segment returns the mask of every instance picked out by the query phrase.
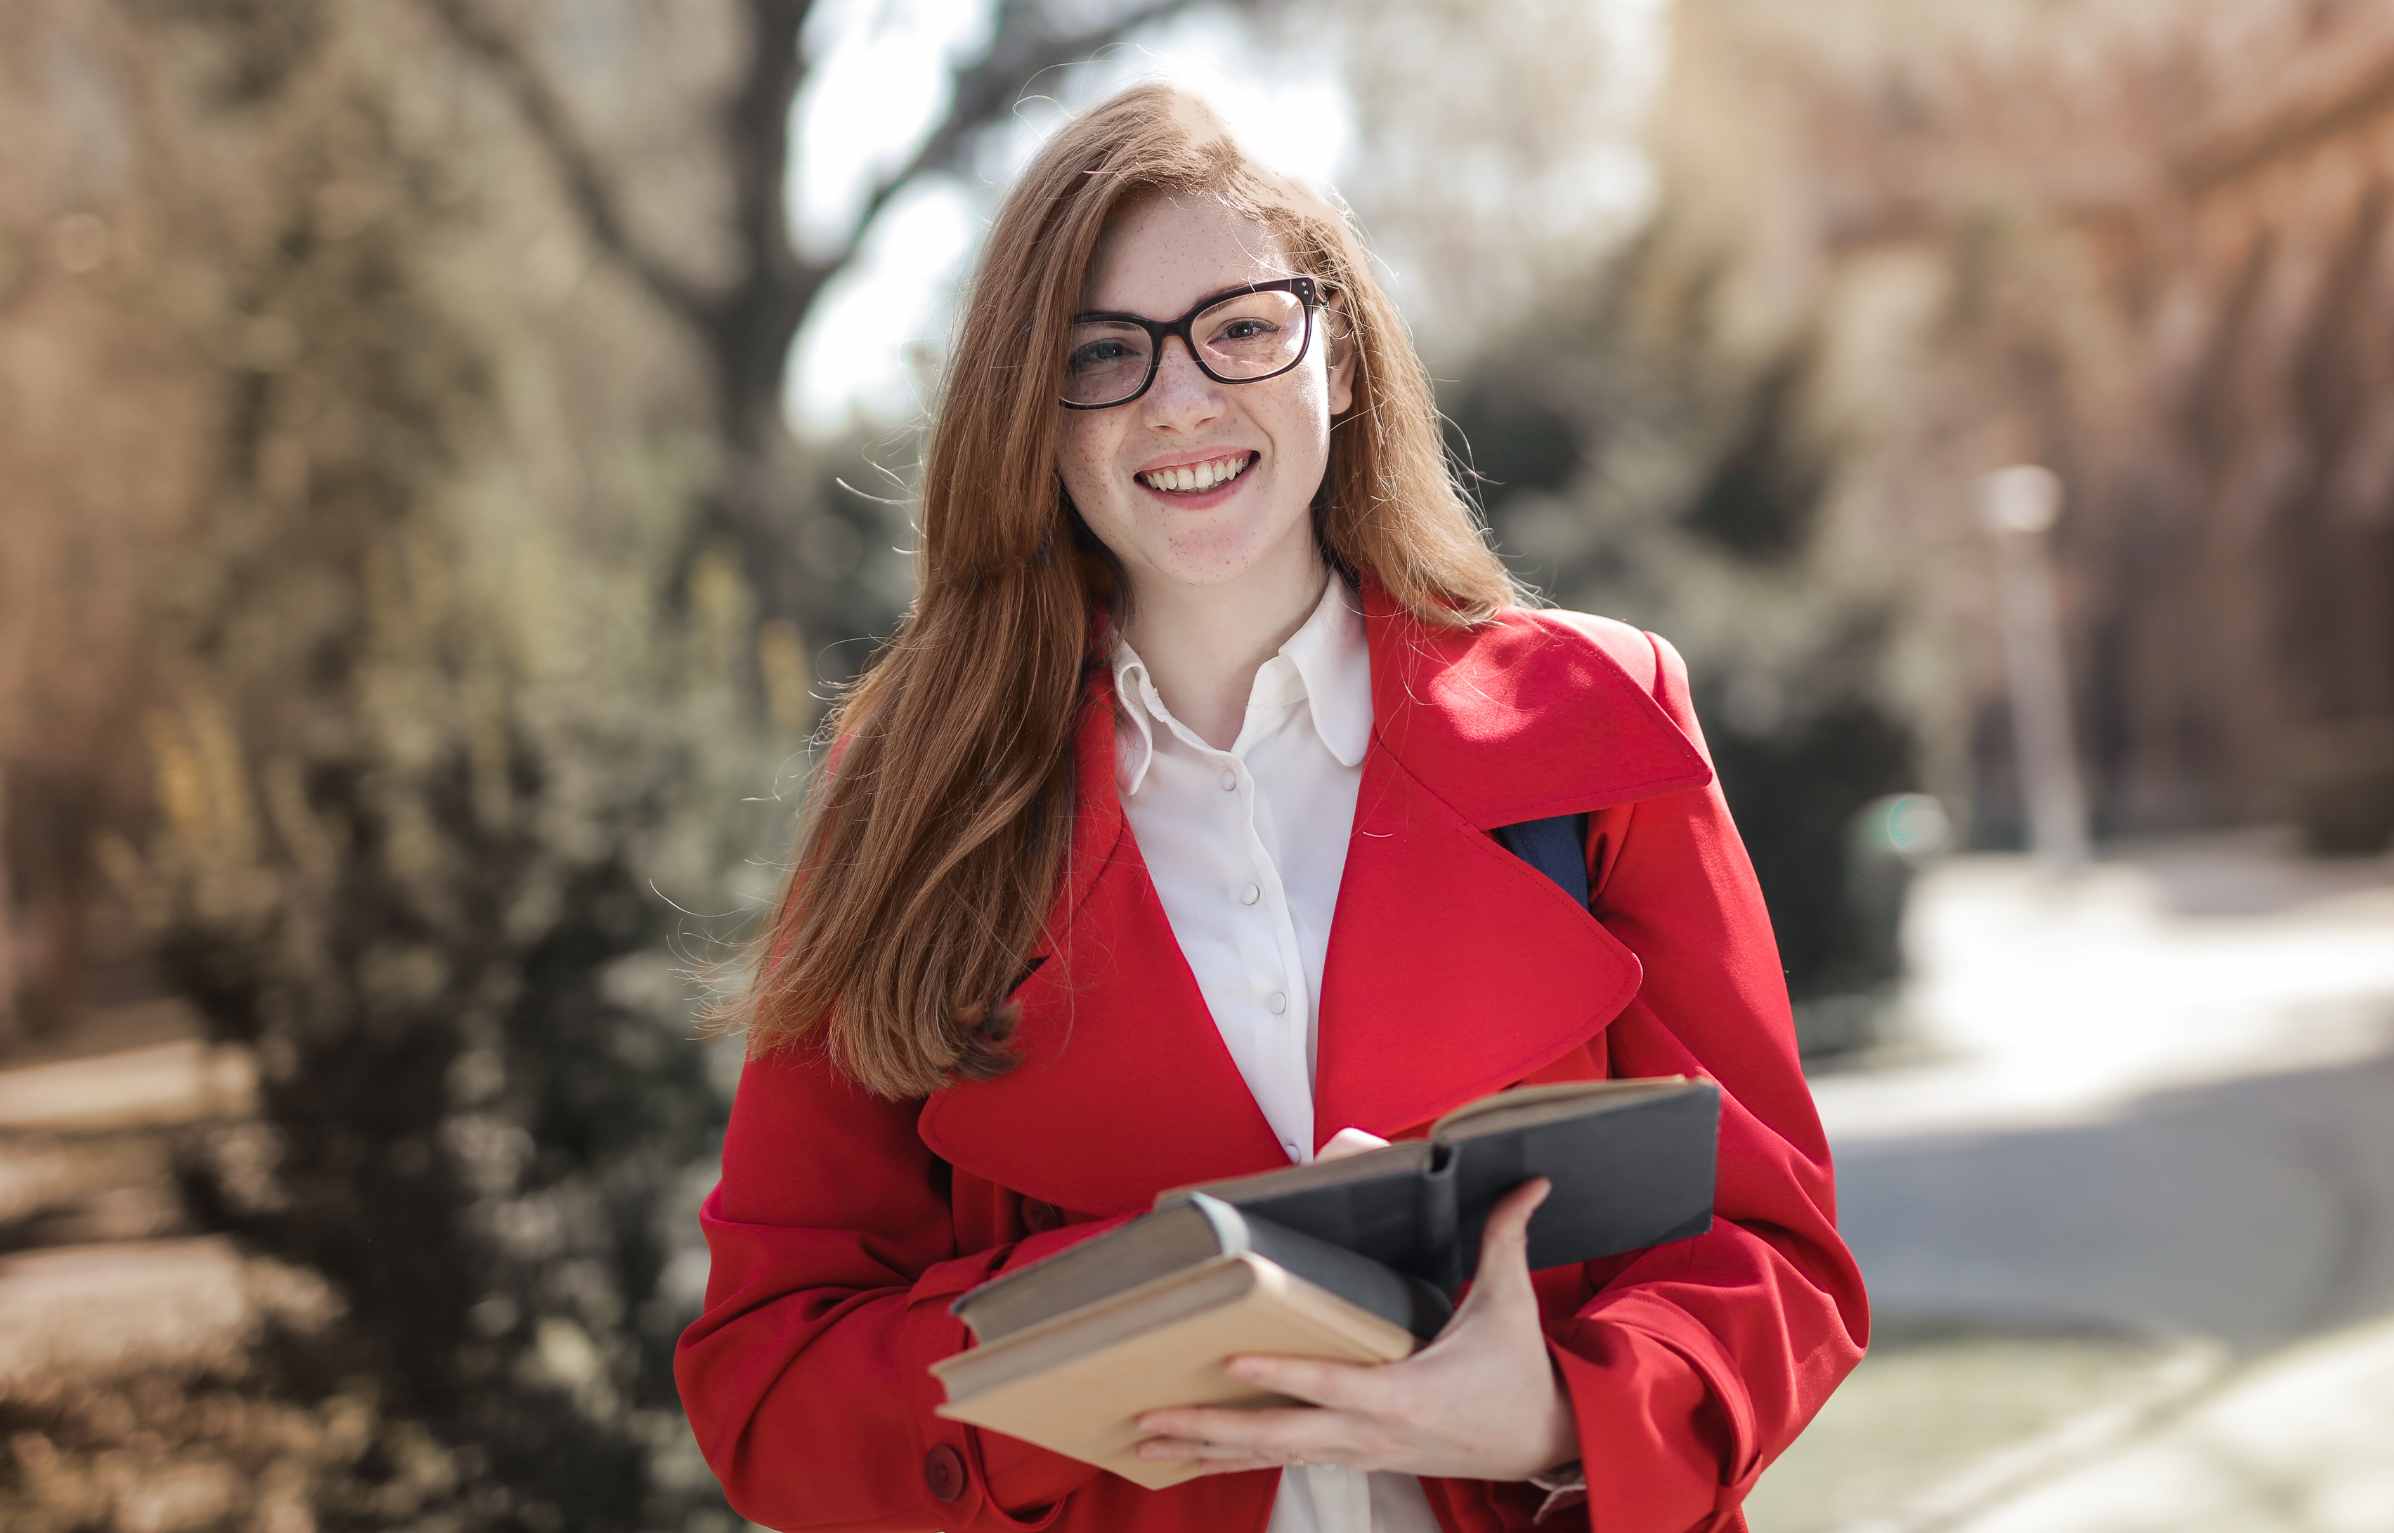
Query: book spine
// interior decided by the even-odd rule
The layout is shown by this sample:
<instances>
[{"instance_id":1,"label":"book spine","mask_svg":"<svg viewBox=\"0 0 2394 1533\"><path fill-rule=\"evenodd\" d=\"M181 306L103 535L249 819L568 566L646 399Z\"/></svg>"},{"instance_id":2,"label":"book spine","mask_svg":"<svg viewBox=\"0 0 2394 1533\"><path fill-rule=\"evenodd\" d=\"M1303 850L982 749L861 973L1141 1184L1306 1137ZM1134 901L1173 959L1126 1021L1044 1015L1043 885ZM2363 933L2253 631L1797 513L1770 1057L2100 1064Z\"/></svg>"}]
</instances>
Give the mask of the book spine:
<instances>
[{"instance_id":1,"label":"book spine","mask_svg":"<svg viewBox=\"0 0 2394 1533\"><path fill-rule=\"evenodd\" d=\"M1436 1143L1419 1180L1421 1203L1418 1224L1422 1240L1415 1268L1434 1275L1432 1279L1451 1299L1471 1271L1458 1242L1457 1152L1453 1145Z\"/></svg>"},{"instance_id":2,"label":"book spine","mask_svg":"<svg viewBox=\"0 0 2394 1533\"><path fill-rule=\"evenodd\" d=\"M1230 1211L1244 1226L1243 1247L1297 1278L1406 1329L1425 1343L1435 1338L1452 1316L1453 1306L1448 1295L1432 1285L1364 1255L1243 1211Z\"/></svg>"}]
</instances>

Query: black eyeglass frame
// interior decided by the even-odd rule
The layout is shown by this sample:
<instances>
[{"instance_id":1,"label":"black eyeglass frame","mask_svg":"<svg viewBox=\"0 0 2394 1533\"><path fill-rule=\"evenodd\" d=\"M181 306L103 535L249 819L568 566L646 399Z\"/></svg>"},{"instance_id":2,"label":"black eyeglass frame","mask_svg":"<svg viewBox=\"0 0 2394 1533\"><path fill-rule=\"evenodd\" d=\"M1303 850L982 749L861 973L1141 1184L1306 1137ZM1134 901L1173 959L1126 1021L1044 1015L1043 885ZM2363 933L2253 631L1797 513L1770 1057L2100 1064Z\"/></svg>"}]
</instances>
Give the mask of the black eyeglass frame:
<instances>
[{"instance_id":1,"label":"black eyeglass frame","mask_svg":"<svg viewBox=\"0 0 2394 1533\"><path fill-rule=\"evenodd\" d=\"M1326 304L1328 288L1309 276L1295 276L1234 286L1203 297L1186 313L1172 322L1158 322L1136 314L1119 311L1088 311L1073 316L1072 324L1096 321L1128 323L1144 330L1151 340L1149 365L1139 387L1119 399L1095 404L1079 403L1059 396L1059 402L1067 409L1090 410L1113 408L1136 401L1151 387L1160 369L1166 339L1177 334L1201 372L1224 385L1252 383L1283 375L1302 363L1310 349L1314 310ZM1306 327L1298 350L1287 364L1268 373L1245 377L1225 377L1208 366L1190 331L1195 319L1211 307L1239 296L1272 291L1291 291L1299 297Z\"/></svg>"}]
</instances>

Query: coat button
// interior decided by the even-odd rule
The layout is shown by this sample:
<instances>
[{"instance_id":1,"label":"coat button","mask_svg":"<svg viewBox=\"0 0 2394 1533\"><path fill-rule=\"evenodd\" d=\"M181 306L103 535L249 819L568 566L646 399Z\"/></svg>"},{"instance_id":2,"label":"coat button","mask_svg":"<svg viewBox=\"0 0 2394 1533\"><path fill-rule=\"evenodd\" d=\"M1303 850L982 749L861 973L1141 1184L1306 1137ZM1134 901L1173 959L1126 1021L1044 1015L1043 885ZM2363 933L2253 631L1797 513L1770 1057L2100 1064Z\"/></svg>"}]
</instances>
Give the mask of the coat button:
<instances>
[{"instance_id":1,"label":"coat button","mask_svg":"<svg viewBox=\"0 0 2394 1533\"><path fill-rule=\"evenodd\" d=\"M943 1502L952 1502L962 1494L965 1484L965 1471L961 1457L953 1446L942 1444L935 1447L926 1455L924 1467L927 1485L935 1498Z\"/></svg>"}]
</instances>

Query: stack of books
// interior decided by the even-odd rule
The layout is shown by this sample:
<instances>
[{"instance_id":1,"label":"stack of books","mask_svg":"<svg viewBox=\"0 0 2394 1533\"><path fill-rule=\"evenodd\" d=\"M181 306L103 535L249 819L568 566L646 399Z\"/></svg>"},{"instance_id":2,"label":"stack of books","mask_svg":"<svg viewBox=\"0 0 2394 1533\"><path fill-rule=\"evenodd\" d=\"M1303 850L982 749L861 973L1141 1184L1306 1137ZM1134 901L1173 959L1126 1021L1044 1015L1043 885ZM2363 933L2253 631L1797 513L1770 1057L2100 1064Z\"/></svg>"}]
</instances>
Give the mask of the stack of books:
<instances>
[{"instance_id":1,"label":"stack of books","mask_svg":"<svg viewBox=\"0 0 2394 1533\"><path fill-rule=\"evenodd\" d=\"M1481 1235L1494 1204L1521 1182L1545 1176L1553 1186L1530 1220L1527 1263L1532 1270L1587 1261L1702 1233L1711 1226L1719 1110L1718 1087L1710 1081L1674 1076L1526 1086L1480 1098L1437 1118L1427 1137L1311 1164L1162 1191L1149 1214L963 1293L949 1308L972 1329L974 1346L930 1366L948 1395L936 1414L995 1430L1111 1470L1148 1488L1165 1488L1200 1472L1195 1462L1139 1460L1137 1414L1165 1406L1273 1407L1305 1402L1228 1377L1220 1366L1231 1355L1274 1352L1371 1365L1401 1359L1435 1338L1452 1315L1456 1291L1477 1270Z\"/></svg>"}]
</instances>

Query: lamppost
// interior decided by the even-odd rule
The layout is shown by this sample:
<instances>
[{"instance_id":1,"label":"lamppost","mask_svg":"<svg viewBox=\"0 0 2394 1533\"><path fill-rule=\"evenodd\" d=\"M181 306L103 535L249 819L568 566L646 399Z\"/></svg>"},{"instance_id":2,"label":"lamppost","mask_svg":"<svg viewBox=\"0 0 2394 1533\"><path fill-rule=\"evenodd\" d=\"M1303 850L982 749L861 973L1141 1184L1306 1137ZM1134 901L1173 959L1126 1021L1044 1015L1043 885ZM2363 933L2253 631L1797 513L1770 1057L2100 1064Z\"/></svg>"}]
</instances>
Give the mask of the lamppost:
<instances>
[{"instance_id":1,"label":"lamppost","mask_svg":"<svg viewBox=\"0 0 2394 1533\"><path fill-rule=\"evenodd\" d=\"M2015 465L1984 475L1977 483L1977 512L1996 549L2004 659L2032 852L2041 859L2063 868L2081 865L2091 856L2085 799L2072 741L2068 692L2049 537L2062 503L2062 487L2057 475L2040 465Z\"/></svg>"}]
</instances>

